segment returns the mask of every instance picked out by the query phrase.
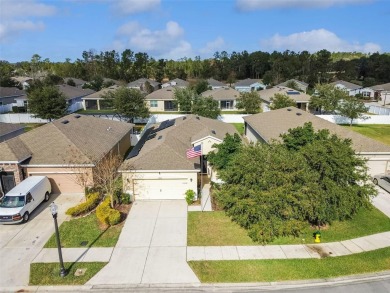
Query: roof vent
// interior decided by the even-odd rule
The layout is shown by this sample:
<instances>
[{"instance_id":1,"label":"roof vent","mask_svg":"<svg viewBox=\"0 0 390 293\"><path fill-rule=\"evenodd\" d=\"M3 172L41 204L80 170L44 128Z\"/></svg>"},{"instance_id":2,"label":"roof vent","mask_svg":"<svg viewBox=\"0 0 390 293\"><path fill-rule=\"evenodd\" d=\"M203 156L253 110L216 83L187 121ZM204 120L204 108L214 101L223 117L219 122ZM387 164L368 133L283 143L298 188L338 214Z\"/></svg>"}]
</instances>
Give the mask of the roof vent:
<instances>
[{"instance_id":1,"label":"roof vent","mask_svg":"<svg viewBox=\"0 0 390 293\"><path fill-rule=\"evenodd\" d=\"M161 134L158 138L158 140L162 139L162 135Z\"/></svg>"},{"instance_id":2,"label":"roof vent","mask_svg":"<svg viewBox=\"0 0 390 293\"><path fill-rule=\"evenodd\" d=\"M291 111L292 109L291 108L287 108L287 111Z\"/></svg>"},{"instance_id":3,"label":"roof vent","mask_svg":"<svg viewBox=\"0 0 390 293\"><path fill-rule=\"evenodd\" d=\"M198 116L195 117L197 118L195 119L200 120L200 117Z\"/></svg>"},{"instance_id":4,"label":"roof vent","mask_svg":"<svg viewBox=\"0 0 390 293\"><path fill-rule=\"evenodd\" d=\"M297 116L301 116L303 114L301 113L296 113Z\"/></svg>"},{"instance_id":5,"label":"roof vent","mask_svg":"<svg viewBox=\"0 0 390 293\"><path fill-rule=\"evenodd\" d=\"M183 120L186 120L188 118L185 116L184 115Z\"/></svg>"},{"instance_id":6,"label":"roof vent","mask_svg":"<svg viewBox=\"0 0 390 293\"><path fill-rule=\"evenodd\" d=\"M80 115L75 115L74 117L77 119L81 117Z\"/></svg>"},{"instance_id":7,"label":"roof vent","mask_svg":"<svg viewBox=\"0 0 390 293\"><path fill-rule=\"evenodd\" d=\"M60 122L63 124L68 124L70 122L67 120L65 120Z\"/></svg>"},{"instance_id":8,"label":"roof vent","mask_svg":"<svg viewBox=\"0 0 390 293\"><path fill-rule=\"evenodd\" d=\"M212 133L215 134L216 134L216 131L215 130L211 130Z\"/></svg>"}]
</instances>

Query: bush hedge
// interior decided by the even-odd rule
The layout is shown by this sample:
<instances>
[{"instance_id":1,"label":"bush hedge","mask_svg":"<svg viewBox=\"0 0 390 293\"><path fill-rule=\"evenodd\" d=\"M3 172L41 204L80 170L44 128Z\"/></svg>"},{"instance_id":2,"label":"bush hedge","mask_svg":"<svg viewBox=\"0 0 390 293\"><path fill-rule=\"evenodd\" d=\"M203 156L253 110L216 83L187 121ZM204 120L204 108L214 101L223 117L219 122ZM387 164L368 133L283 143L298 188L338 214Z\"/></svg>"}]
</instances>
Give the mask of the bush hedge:
<instances>
[{"instance_id":1,"label":"bush hedge","mask_svg":"<svg viewBox=\"0 0 390 293\"><path fill-rule=\"evenodd\" d=\"M66 212L67 215L75 216L79 216L87 213L91 211L96 208L100 201L100 193L97 192L89 194L86 201L74 207L69 208Z\"/></svg>"},{"instance_id":2,"label":"bush hedge","mask_svg":"<svg viewBox=\"0 0 390 293\"><path fill-rule=\"evenodd\" d=\"M119 223L121 217L120 212L110 207L110 197L106 197L104 201L97 207L96 211L96 215L98 219L102 224L106 224L111 226Z\"/></svg>"}]
</instances>

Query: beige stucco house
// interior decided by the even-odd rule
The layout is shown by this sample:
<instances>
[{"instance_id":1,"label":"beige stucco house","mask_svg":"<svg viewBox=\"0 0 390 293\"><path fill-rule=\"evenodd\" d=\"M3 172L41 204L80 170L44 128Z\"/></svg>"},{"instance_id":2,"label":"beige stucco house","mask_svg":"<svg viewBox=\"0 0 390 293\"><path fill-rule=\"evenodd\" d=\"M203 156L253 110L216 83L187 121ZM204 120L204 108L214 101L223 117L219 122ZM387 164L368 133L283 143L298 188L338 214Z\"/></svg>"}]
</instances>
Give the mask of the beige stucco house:
<instances>
[{"instance_id":1,"label":"beige stucco house","mask_svg":"<svg viewBox=\"0 0 390 293\"><path fill-rule=\"evenodd\" d=\"M103 119L84 115L69 115L42 126L4 142L0 143L0 191L5 193L28 176L45 175L50 179L54 193L76 193L83 192L83 187L78 184L77 179L78 174L86 174L88 187L93 185L93 173L96 166L110 153L124 155L130 146L130 132L133 127L132 124Z\"/></svg>"},{"instance_id":2,"label":"beige stucco house","mask_svg":"<svg viewBox=\"0 0 390 293\"><path fill-rule=\"evenodd\" d=\"M177 108L174 102L174 96L175 88L177 87L171 86L167 87L165 87L158 90L154 91L146 96L145 98L148 108L149 106L150 112L162 112L177 111Z\"/></svg>"},{"instance_id":3,"label":"beige stucco house","mask_svg":"<svg viewBox=\"0 0 390 293\"><path fill-rule=\"evenodd\" d=\"M312 97L307 94L287 87L281 86L275 86L275 87L268 89L263 90L258 92L262 101L262 105L264 113L265 112L270 111L270 107L272 104L272 100L275 96L275 94L282 94L288 96L288 97L296 102L296 107L305 111L309 111L309 103L311 98Z\"/></svg>"},{"instance_id":4,"label":"beige stucco house","mask_svg":"<svg viewBox=\"0 0 390 293\"><path fill-rule=\"evenodd\" d=\"M211 89L213 90L208 90L202 93L201 96L206 97L211 97L215 100L218 101L219 107L221 110L226 111L232 111L237 110L236 105L237 100L240 96L240 92L230 87L222 87L224 88Z\"/></svg>"},{"instance_id":5,"label":"beige stucco house","mask_svg":"<svg viewBox=\"0 0 390 293\"><path fill-rule=\"evenodd\" d=\"M172 120L165 121L149 129L133 149L127 158L119 169L122 174L123 182L123 191L132 195L133 199L137 200L154 199L184 199L184 195L187 190L193 190L196 194L201 187L200 184L201 161L202 163L202 173L207 173L207 162L204 156L213 150L213 145L221 143L227 133L231 134L238 133L233 125L216 120L192 115L188 115ZM187 150L195 146L201 145L203 157L188 158L186 154Z\"/></svg>"},{"instance_id":6,"label":"beige stucco house","mask_svg":"<svg viewBox=\"0 0 390 293\"><path fill-rule=\"evenodd\" d=\"M369 175L374 175L388 172L390 168L390 146L384 144L348 129L347 127L343 127L318 117L312 114L293 107L290 107L243 117L245 124L245 135L250 142L263 142L268 143L273 140L281 141L280 135L288 132L289 129L303 126L307 122L311 122L314 129L317 131L321 129L327 129L331 132L342 138L348 139L352 139L352 146L356 153L367 159L367 165L369 168Z\"/></svg>"}]
</instances>

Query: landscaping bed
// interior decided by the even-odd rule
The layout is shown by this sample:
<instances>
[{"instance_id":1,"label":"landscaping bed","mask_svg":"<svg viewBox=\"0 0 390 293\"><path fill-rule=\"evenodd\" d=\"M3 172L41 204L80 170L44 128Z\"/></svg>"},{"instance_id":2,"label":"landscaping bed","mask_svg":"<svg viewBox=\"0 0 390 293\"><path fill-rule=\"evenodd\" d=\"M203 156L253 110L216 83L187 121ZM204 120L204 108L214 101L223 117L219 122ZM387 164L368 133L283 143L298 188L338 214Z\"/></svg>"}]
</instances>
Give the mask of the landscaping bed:
<instances>
[{"instance_id":1,"label":"landscaping bed","mask_svg":"<svg viewBox=\"0 0 390 293\"><path fill-rule=\"evenodd\" d=\"M253 242L251 238L247 235L247 231L236 223L231 221L229 217L222 211L216 211L212 212L188 212L188 234L187 238L188 246L214 246L259 245L259 243ZM345 240L373 234L390 231L390 219L385 215L374 207L370 209L365 209L360 211L352 220L346 221L334 221L331 226L322 227L321 232L321 242L332 242ZM272 245L293 244L307 244L314 243L313 233L319 229L316 227L312 227L308 226L300 237L280 237L268 244Z\"/></svg>"}]
</instances>

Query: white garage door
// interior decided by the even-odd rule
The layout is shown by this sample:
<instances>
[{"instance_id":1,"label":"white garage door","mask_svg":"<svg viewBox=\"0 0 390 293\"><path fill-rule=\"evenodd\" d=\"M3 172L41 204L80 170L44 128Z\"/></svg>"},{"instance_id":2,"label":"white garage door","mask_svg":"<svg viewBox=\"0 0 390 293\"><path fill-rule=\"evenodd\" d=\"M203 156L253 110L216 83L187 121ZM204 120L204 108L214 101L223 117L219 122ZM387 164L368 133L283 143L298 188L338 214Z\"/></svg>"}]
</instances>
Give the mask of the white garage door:
<instances>
[{"instance_id":1,"label":"white garage door","mask_svg":"<svg viewBox=\"0 0 390 293\"><path fill-rule=\"evenodd\" d=\"M47 176L49 179L51 183L52 189L52 193L81 193L83 192L82 187L78 185L75 181L74 176L76 175L68 174L62 174L38 173L34 173L30 175L33 176L35 175L40 176Z\"/></svg>"},{"instance_id":2,"label":"white garage door","mask_svg":"<svg viewBox=\"0 0 390 293\"><path fill-rule=\"evenodd\" d=\"M386 173L387 169L388 161L379 161L369 160L368 162L367 160L367 165L369 168L368 174L369 174L372 176L379 174L381 174Z\"/></svg>"},{"instance_id":3,"label":"white garage door","mask_svg":"<svg viewBox=\"0 0 390 293\"><path fill-rule=\"evenodd\" d=\"M160 199L185 199L185 192L189 189L188 178L173 178L171 179L141 179L135 180L135 187L134 185L135 193L135 200Z\"/></svg>"}]
</instances>

